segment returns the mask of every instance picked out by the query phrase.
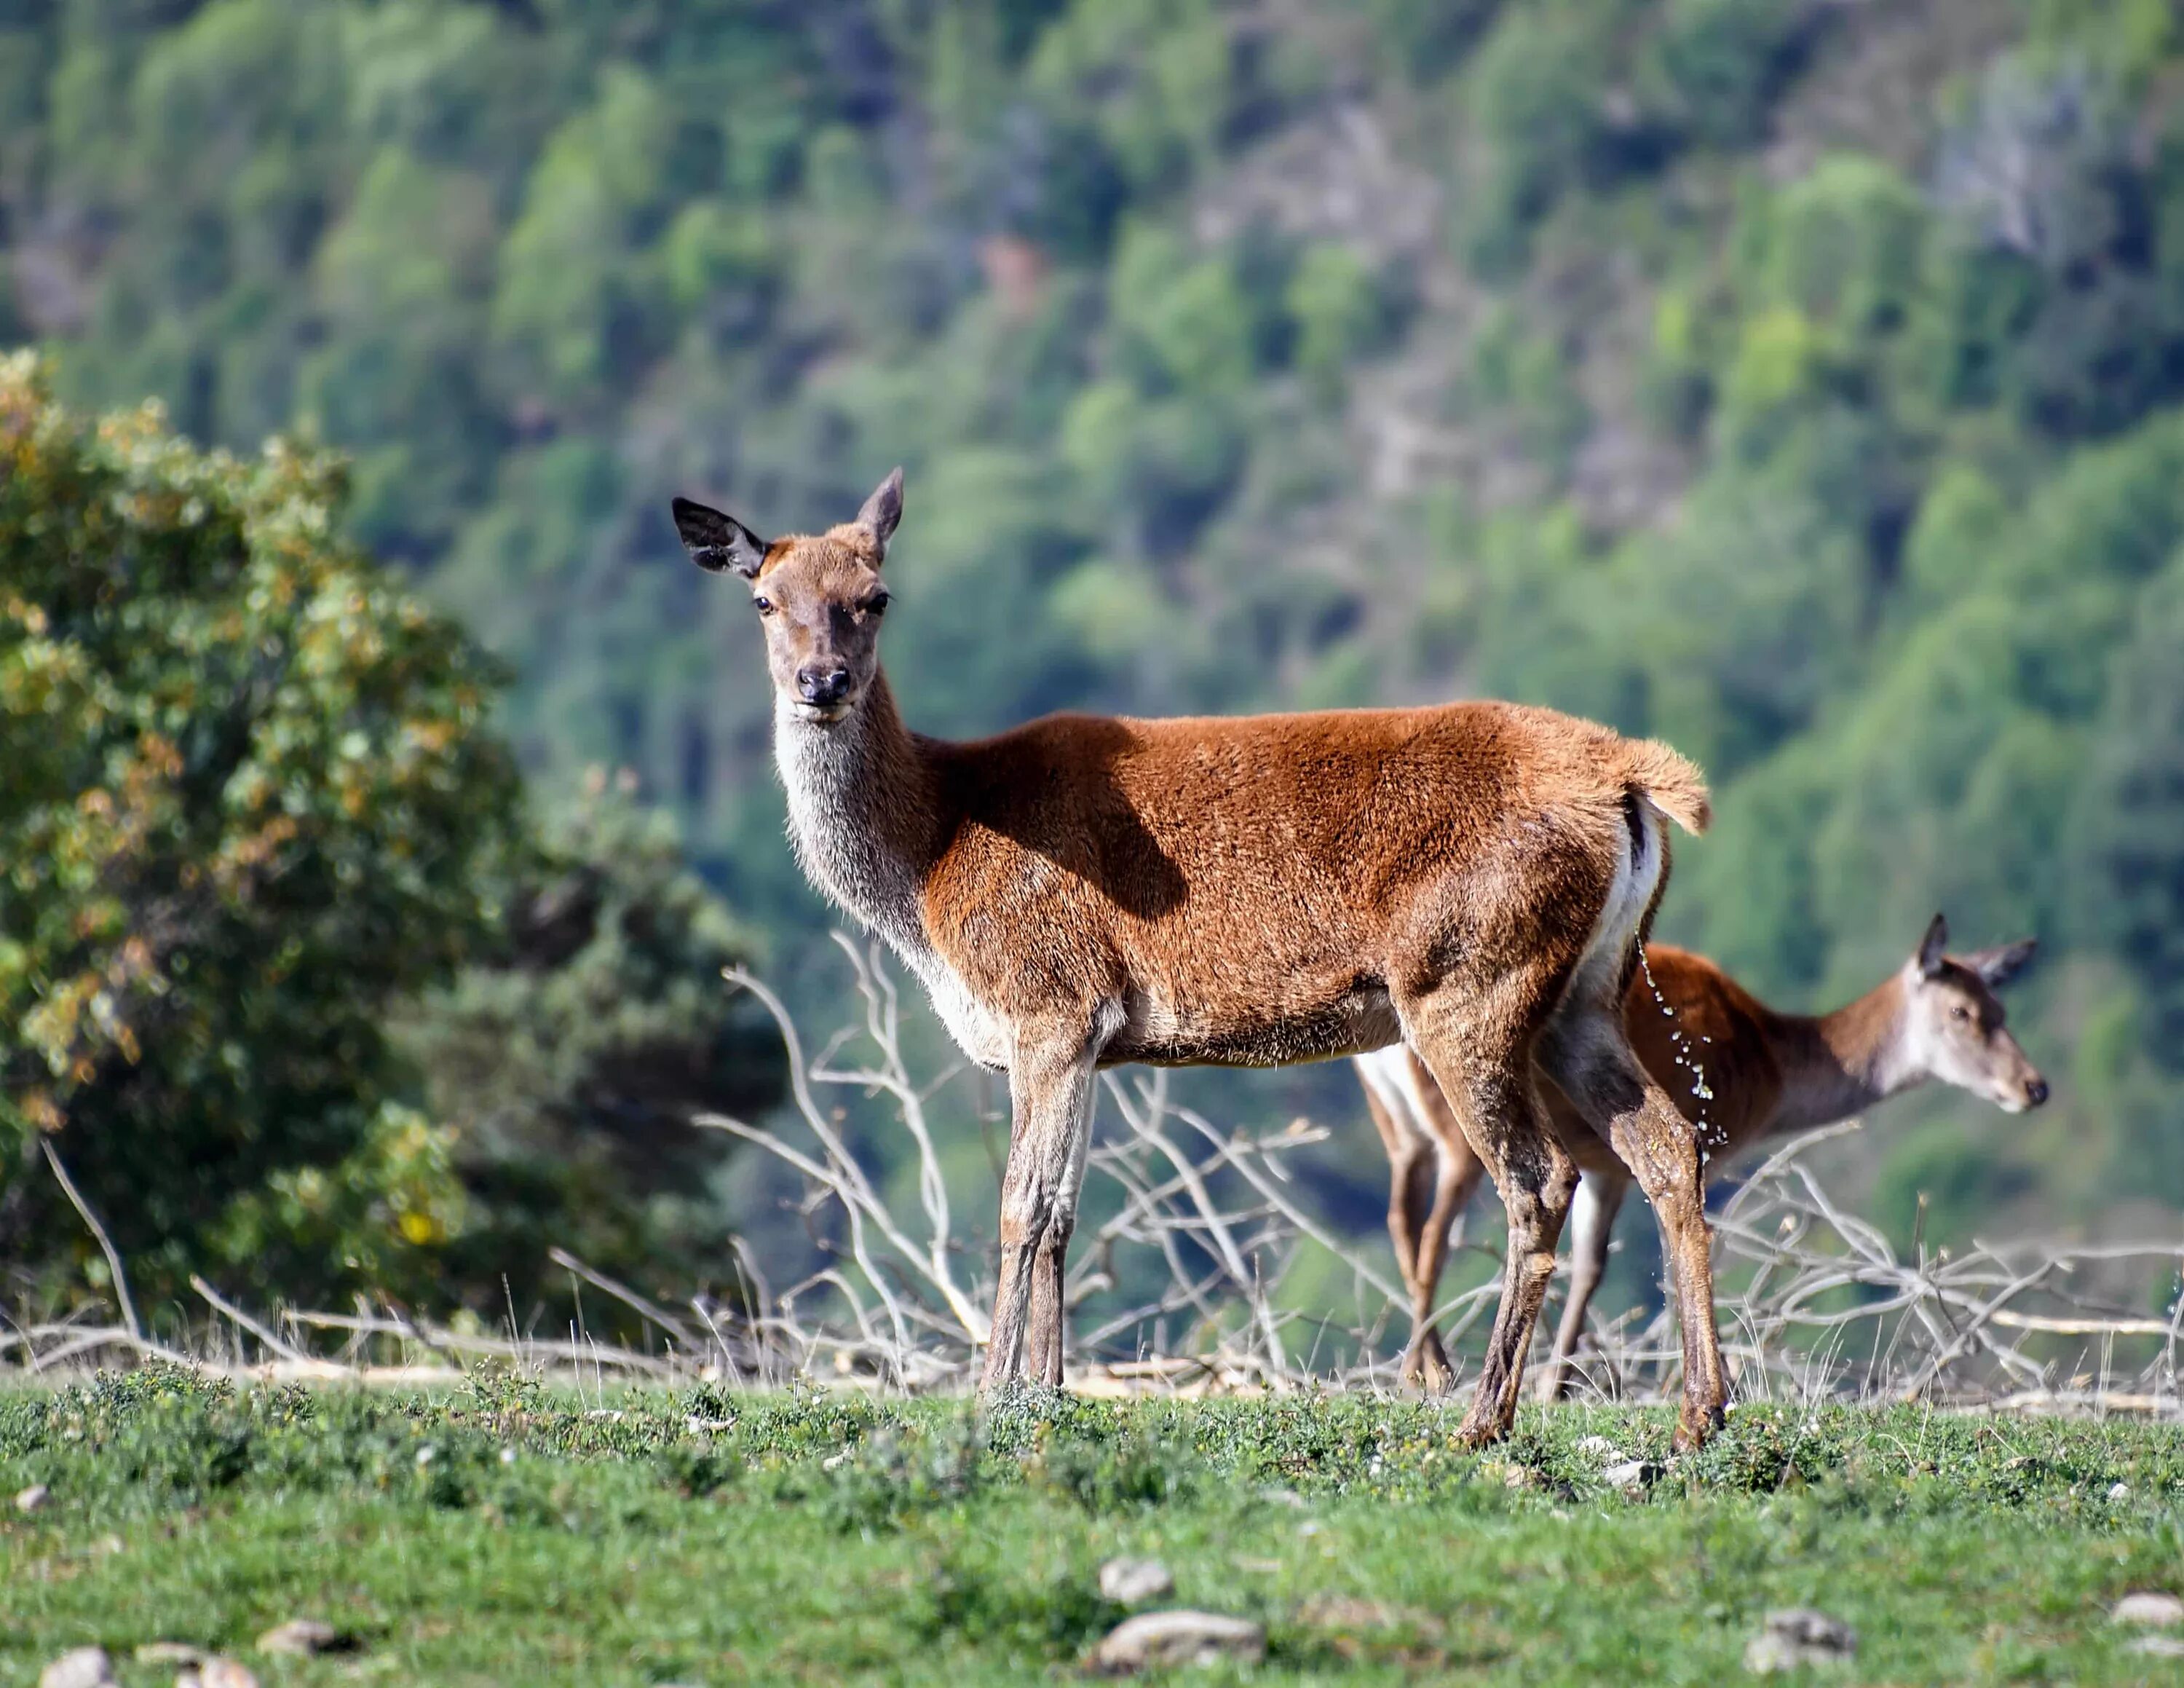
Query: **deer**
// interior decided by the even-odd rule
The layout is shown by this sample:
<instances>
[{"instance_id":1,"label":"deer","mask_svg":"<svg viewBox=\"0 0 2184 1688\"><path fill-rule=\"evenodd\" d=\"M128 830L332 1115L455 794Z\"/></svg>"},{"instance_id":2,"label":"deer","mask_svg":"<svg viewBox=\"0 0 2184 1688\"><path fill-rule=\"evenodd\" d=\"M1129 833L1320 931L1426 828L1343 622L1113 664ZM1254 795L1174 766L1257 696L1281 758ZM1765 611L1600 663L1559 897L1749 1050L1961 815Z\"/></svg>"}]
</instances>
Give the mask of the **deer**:
<instances>
[{"instance_id":1,"label":"deer","mask_svg":"<svg viewBox=\"0 0 2184 1688\"><path fill-rule=\"evenodd\" d=\"M2014 1115L2043 1104L2049 1086L2008 1030L1998 992L2024 970L2037 947L2030 937L1956 957L1947 953L1947 923L1936 913L1911 959L1869 992L1832 1012L1808 1017L1772 1010L1705 956L1652 942L1624 996L1624 1023L1639 1059L1670 1093L1708 1171L1717 1176L1738 1152L1755 1143L1830 1125L1930 1081L1958 1087ZM1438 1392L1455 1374L1433 1321L1438 1283L1453 1232L1483 1170L1442 1091L1406 1048L1392 1047L1355 1057L1369 1111L1391 1163L1388 1227L1412 1305L1413 1333L1402 1361L1403 1381ZM1551 1128L1581 1170L1574 1209L1569 1292L1537 1392L1547 1402L1566 1395L1590 1305L1605 1271L1613 1221L1630 1186L1630 1173L1547 1075L1543 1087Z\"/></svg>"},{"instance_id":2,"label":"deer","mask_svg":"<svg viewBox=\"0 0 2184 1688\"><path fill-rule=\"evenodd\" d=\"M1507 1434L1578 1169L1548 1125L1534 1076L1543 1071L1646 1190L1662 1216L1679 1267L1686 1367L1676 1437L1693 1446L1721 1424L1725 1401L1696 1145L1668 1094L1631 1051L1620 1004L1669 873L1669 824L1700 834L1711 812L1701 772L1671 747L1547 709L1490 701L1302 713L1152 719L1061 713L965 742L922 735L905 724L878 657L891 593L884 567L904 508L899 468L838 526L767 539L721 509L678 497L671 517L693 562L746 582L762 636L773 701L773 748L794 852L814 886L894 950L970 1061L1006 1076L1012 1125L999 1199L997 1285L978 1388L982 1399L1023 1383L1062 1385L1066 1262L1085 1172L1096 1074L1120 1063L1255 1067L1337 1058L1403 1044L1457 1103L1467 1149L1493 1179L1508 1216L1508 1271L1476 1393L1457 1434L1474 1447Z\"/></svg>"}]
</instances>

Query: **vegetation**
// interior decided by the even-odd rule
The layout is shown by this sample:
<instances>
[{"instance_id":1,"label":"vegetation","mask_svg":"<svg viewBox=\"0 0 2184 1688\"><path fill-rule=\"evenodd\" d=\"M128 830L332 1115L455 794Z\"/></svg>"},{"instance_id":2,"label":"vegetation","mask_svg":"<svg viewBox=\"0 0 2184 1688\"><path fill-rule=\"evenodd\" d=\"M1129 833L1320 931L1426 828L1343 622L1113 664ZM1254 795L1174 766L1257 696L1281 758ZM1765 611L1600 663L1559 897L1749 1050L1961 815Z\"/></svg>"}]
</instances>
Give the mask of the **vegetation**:
<instances>
[{"instance_id":1,"label":"vegetation","mask_svg":"<svg viewBox=\"0 0 2184 1688\"><path fill-rule=\"evenodd\" d=\"M2171 1428L1758 1406L1738 1411L1721 1441L1629 1499L1602 1480L1599 1437L1635 1458L1665 1454L1666 1414L1607 1409L1528 1414L1507 1450L1480 1458L1451 1450L1452 1412L1377 1400L1302 1399L1121 1405L1027 1396L978 1421L965 1403L712 1393L574 1397L506 1378L433 1397L282 1388L246 1391L155 1372L0 1399L0 1491L45 1483L46 1506L0 1523L0 1662L20 1677L70 1645L103 1644L129 1684L166 1679L127 1662L136 1646L161 1639L247 1654L252 1636L292 1616L324 1618L363 1649L311 1662L254 1660L269 1682L345 1681L359 1667L445 1683L846 1680L1001 1682L1069 1667L1124 1612L1099 1594L1097 1567L1112 1554L1156 1555L1175 1573L1176 1601L1264 1621L1270 1657L1252 1680L1685 1681L1732 1674L1767 1609L1814 1604L1858 1630L1858 1680L2144 1682L2150 1665L2107 1610L2126 1591L2176 1588L2184 1533L2184 1449Z\"/></svg>"},{"instance_id":2,"label":"vegetation","mask_svg":"<svg viewBox=\"0 0 2184 1688\"><path fill-rule=\"evenodd\" d=\"M340 478L329 461L274 445L254 463L192 450L148 408L92 425L48 403L36 363L18 355L0 370L0 1243L20 1290L106 1270L42 1154L56 1152L152 1300L185 1294L190 1273L304 1298L364 1288L469 1296L497 1317L547 1269L540 1229L625 1272L674 1257L643 1197L696 1188L711 1160L654 1117L704 1105L763 1105L779 1087L778 1062L719 984L738 936L677 857L671 835L596 802L568 836L532 839L512 757L486 722L498 677L456 627L337 534ZM616 1133L644 1140L637 1166L606 1164ZM591 1153L564 1152L551 1134L588 1126Z\"/></svg>"},{"instance_id":3,"label":"vegetation","mask_svg":"<svg viewBox=\"0 0 2184 1688\"><path fill-rule=\"evenodd\" d=\"M1907 1236L1923 1189L1930 1242L2031 1222L2129 1227L2184 1204L2177 1096L2184 1038L2184 708L2174 657L2184 606L2184 42L2168 0L1914 0L1881 8L1784 0L1312 0L1274 12L1216 0L838 0L802 5L621 0L31 0L0 34L0 330L50 347L64 392L103 404L160 393L187 433L245 448L292 424L353 456L349 528L514 666L501 720L523 761L554 777L623 765L680 818L703 871L800 975L818 914L782 842L756 638L738 600L682 563L664 512L671 492L710 493L771 529L835 519L895 460L910 467L889 659L916 726L978 732L1061 705L1165 711L1499 694L1553 702L1674 740L1716 779L1719 831L1685 852L1663 925L1786 1005L1841 1000L1898 964L1936 906L1981 942L2036 932L2047 947L2018 1017L2059 1100L2004 1134L1967 1101L1925 1100L1871 1173ZM1355 1109L1338 1073L1290 1080L1279 1105ZM1373 1174L1363 1161L1329 1182L1370 1223Z\"/></svg>"}]
</instances>

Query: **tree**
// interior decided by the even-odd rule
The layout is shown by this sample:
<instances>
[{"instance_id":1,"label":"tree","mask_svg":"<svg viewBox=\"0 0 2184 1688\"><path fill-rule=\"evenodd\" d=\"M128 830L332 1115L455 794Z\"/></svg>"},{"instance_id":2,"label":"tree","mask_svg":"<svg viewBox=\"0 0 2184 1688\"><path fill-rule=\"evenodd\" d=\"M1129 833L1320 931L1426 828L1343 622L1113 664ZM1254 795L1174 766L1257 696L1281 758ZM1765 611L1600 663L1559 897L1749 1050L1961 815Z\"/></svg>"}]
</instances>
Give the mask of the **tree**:
<instances>
[{"instance_id":1,"label":"tree","mask_svg":"<svg viewBox=\"0 0 2184 1688\"><path fill-rule=\"evenodd\" d=\"M0 1254L48 1282L72 1255L98 1270L42 1160L41 1143L57 1150L150 1299L174 1292L188 1272L240 1273L292 1296L424 1283L461 1215L446 1132L402 1106L384 1025L394 1002L448 977L493 928L504 861L516 835L521 789L509 754L485 723L497 682L488 661L381 567L335 537L343 488L332 461L273 444L254 462L198 450L167 432L156 406L91 422L52 404L42 367L26 354L0 362Z\"/></svg>"}]
</instances>

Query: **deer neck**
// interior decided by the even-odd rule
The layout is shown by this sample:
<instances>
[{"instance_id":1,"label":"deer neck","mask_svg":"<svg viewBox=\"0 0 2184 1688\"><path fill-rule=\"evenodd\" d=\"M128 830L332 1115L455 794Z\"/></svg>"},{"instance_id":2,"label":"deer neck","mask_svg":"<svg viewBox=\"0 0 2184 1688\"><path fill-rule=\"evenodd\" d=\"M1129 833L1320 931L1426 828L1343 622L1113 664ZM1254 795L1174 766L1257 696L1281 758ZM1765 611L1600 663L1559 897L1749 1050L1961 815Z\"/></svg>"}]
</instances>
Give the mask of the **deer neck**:
<instances>
[{"instance_id":1,"label":"deer neck","mask_svg":"<svg viewBox=\"0 0 2184 1688\"><path fill-rule=\"evenodd\" d=\"M1771 1132L1789 1132L1814 1128L1847 1118L1918 1083L1924 1076L1907 1057L1902 1031L1904 1005L1902 980L1892 977L1874 991L1829 1014L1818 1016L1780 1016L1777 1043L1784 1090Z\"/></svg>"},{"instance_id":2,"label":"deer neck","mask_svg":"<svg viewBox=\"0 0 2184 1688\"><path fill-rule=\"evenodd\" d=\"M933 774L920 741L904 727L883 674L876 676L865 697L846 718L831 725L805 720L777 698L774 732L777 767L787 792L789 838L800 865L815 886L906 955L928 948L922 911L922 887L937 858L939 830Z\"/></svg>"}]
</instances>

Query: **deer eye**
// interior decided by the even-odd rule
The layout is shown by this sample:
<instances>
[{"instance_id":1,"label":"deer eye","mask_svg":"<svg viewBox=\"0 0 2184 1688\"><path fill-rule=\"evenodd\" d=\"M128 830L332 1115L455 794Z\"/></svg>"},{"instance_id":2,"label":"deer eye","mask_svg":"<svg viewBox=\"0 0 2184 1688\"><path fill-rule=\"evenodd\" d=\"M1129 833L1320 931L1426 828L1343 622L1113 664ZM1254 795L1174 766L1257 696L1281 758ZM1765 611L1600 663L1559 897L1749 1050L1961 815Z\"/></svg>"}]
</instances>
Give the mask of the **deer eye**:
<instances>
[{"instance_id":1,"label":"deer eye","mask_svg":"<svg viewBox=\"0 0 2184 1688\"><path fill-rule=\"evenodd\" d=\"M1959 1021L1968 1020L1970 1017L1969 1010L1964 1005L1958 1004L1951 1006L1949 1012L1952 1019Z\"/></svg>"},{"instance_id":2,"label":"deer eye","mask_svg":"<svg viewBox=\"0 0 2184 1688\"><path fill-rule=\"evenodd\" d=\"M761 595L755 595L752 601L761 616L772 615L775 608L773 602L768 598Z\"/></svg>"},{"instance_id":3,"label":"deer eye","mask_svg":"<svg viewBox=\"0 0 2184 1688\"><path fill-rule=\"evenodd\" d=\"M884 591L880 591L864 601L861 607L862 612L876 617L883 615L891 601L889 595Z\"/></svg>"}]
</instances>

